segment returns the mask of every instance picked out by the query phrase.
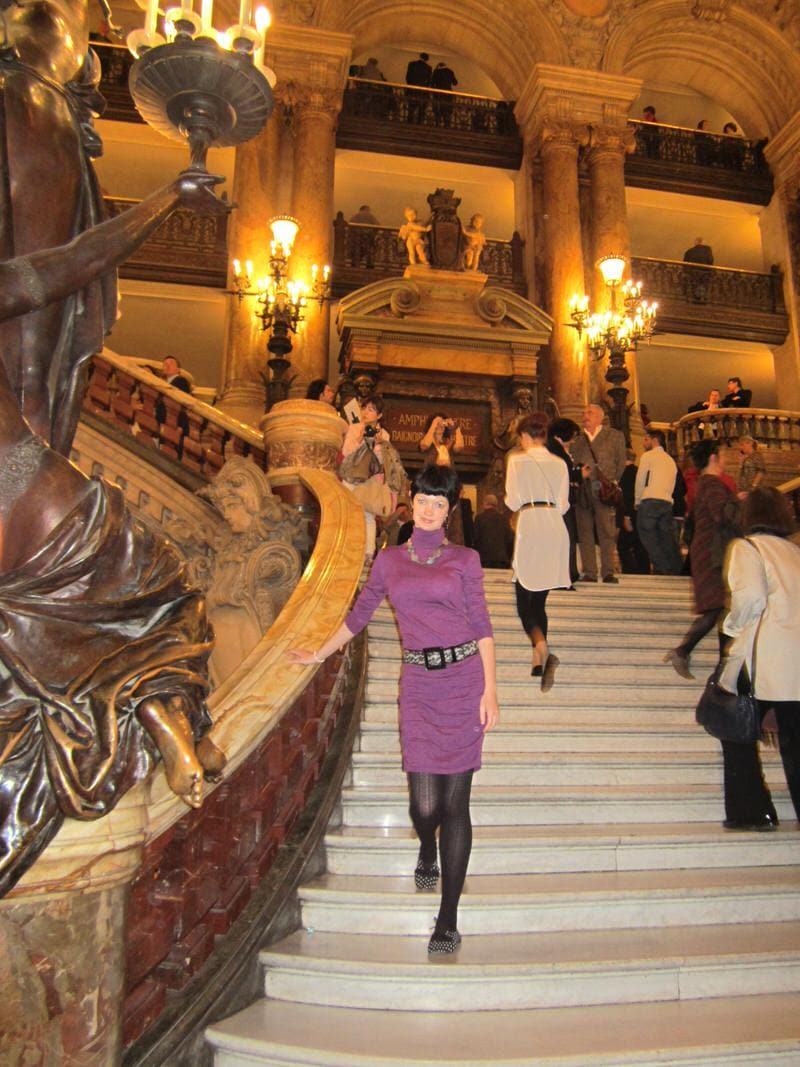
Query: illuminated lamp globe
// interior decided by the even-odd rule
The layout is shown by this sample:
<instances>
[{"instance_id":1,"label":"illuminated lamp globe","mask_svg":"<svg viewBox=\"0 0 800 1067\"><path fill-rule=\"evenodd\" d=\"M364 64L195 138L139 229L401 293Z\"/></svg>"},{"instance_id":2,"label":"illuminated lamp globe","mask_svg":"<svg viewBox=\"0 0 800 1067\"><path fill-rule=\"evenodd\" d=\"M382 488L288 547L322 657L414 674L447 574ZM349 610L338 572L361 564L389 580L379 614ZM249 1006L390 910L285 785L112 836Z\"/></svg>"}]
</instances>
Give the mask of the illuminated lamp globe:
<instances>
[{"instance_id":1,"label":"illuminated lamp globe","mask_svg":"<svg viewBox=\"0 0 800 1067\"><path fill-rule=\"evenodd\" d=\"M272 233L274 241L283 248L287 256L290 254L295 240L300 227L298 220L288 215L274 217L269 223Z\"/></svg>"},{"instance_id":2,"label":"illuminated lamp globe","mask_svg":"<svg viewBox=\"0 0 800 1067\"><path fill-rule=\"evenodd\" d=\"M602 257L596 264L603 277L605 284L610 287L618 286L621 282L624 274L626 263L625 257L615 254Z\"/></svg>"}]
</instances>

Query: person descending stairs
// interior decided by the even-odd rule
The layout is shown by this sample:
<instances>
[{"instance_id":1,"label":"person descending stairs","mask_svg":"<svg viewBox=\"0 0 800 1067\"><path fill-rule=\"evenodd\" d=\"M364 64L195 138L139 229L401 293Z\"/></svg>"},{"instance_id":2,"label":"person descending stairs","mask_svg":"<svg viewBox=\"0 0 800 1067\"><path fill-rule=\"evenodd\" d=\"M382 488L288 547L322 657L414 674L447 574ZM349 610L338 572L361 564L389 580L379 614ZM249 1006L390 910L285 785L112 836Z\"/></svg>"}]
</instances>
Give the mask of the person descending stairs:
<instances>
[{"instance_id":1,"label":"person descending stairs","mask_svg":"<svg viewBox=\"0 0 800 1067\"><path fill-rule=\"evenodd\" d=\"M485 740L483 768L475 776L472 805L474 844L458 921L463 941L454 956L428 958L425 941L434 926L436 898L414 888L417 841L411 827L396 725L400 643L390 609L381 607L369 627L369 666L362 728L341 805L341 825L330 827L326 838L327 872L299 888L303 927L262 952L265 998L206 1030L217 1067L302 1064L318 1067L420 1067L431 1064L579 1067L800 1064L800 835L778 760L766 751L765 768L782 826L771 835L724 831L719 745L694 724L694 709L703 680L716 661L716 641L706 640L695 653L696 682L681 679L660 659L663 647L683 632L691 610L687 579L624 576L617 587L583 585L577 593L552 592L550 644L561 660L555 686L547 694L530 674L530 646L518 623L509 572L491 571L484 576L497 645L500 724Z\"/></svg>"}]
</instances>

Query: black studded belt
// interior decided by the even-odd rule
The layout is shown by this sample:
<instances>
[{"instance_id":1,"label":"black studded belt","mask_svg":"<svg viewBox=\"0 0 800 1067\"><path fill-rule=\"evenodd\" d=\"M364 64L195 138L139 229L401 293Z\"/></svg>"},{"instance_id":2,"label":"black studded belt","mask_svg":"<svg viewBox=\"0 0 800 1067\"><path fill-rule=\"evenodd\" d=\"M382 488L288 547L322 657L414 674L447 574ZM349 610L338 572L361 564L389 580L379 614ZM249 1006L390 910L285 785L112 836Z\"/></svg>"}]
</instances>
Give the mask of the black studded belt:
<instances>
[{"instance_id":1,"label":"black studded belt","mask_svg":"<svg viewBox=\"0 0 800 1067\"><path fill-rule=\"evenodd\" d=\"M462 644L445 648L439 647L431 647L420 650L403 649L403 662L411 664L424 666L429 670L436 670L443 669L452 663L459 662L478 653L478 643L475 639Z\"/></svg>"}]
</instances>

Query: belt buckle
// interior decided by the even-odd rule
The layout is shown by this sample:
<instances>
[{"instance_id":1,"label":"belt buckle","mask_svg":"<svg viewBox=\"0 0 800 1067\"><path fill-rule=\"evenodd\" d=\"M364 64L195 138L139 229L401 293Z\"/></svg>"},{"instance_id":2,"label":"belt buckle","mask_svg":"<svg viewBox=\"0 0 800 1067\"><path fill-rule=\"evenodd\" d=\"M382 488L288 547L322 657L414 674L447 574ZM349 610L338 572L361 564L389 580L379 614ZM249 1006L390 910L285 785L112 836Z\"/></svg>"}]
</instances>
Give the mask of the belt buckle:
<instances>
[{"instance_id":1,"label":"belt buckle","mask_svg":"<svg viewBox=\"0 0 800 1067\"><path fill-rule=\"evenodd\" d=\"M422 649L426 669L431 670L437 670L446 668L447 664L445 657L445 650L441 647L430 647Z\"/></svg>"}]
</instances>

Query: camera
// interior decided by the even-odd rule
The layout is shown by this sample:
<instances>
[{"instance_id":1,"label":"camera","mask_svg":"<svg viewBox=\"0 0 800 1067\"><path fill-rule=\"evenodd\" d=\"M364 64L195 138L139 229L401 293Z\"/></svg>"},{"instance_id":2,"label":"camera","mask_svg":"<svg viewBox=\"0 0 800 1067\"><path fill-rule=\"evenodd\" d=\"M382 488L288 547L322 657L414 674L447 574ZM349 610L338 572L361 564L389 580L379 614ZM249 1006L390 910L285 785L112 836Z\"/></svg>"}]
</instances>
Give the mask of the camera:
<instances>
[{"instance_id":1,"label":"camera","mask_svg":"<svg viewBox=\"0 0 800 1067\"><path fill-rule=\"evenodd\" d=\"M364 436L367 438L374 438L378 432L378 428L374 425L370 424L365 426L364 431Z\"/></svg>"}]
</instances>

